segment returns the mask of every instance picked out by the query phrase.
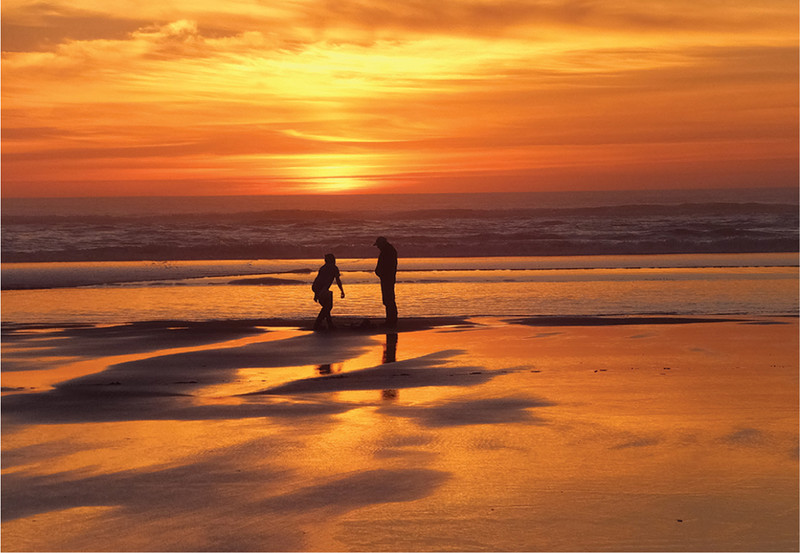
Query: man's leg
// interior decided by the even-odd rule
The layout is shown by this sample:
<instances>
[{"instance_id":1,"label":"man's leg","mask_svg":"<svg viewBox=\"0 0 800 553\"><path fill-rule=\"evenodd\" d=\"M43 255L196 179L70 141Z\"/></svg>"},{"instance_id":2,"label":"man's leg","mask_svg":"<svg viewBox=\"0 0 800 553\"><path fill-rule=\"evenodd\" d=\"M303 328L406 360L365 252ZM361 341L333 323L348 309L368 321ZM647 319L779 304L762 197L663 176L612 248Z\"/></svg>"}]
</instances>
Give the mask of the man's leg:
<instances>
[{"instance_id":1,"label":"man's leg","mask_svg":"<svg viewBox=\"0 0 800 553\"><path fill-rule=\"evenodd\" d=\"M394 285L395 287L395 282L386 280L387 281L381 281L382 295L386 313L386 326L391 327L396 327L397 323L398 313L396 303Z\"/></svg>"}]
</instances>

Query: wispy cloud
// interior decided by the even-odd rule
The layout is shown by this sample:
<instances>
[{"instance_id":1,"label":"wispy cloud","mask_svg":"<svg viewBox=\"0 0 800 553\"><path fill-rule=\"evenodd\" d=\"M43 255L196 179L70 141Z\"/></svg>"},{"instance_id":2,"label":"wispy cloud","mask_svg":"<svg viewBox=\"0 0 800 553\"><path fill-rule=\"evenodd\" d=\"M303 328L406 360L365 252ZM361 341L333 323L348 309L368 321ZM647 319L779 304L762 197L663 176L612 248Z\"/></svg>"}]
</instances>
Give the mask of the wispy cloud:
<instances>
[{"instance_id":1,"label":"wispy cloud","mask_svg":"<svg viewBox=\"0 0 800 553\"><path fill-rule=\"evenodd\" d=\"M661 170L665 164L685 163L685 186L699 185L727 159L745 159L769 175L777 160L793 161L797 154L797 6L780 0L766 7L739 0L727 3L653 0L607 3L584 0L484 2L460 0L438 2L366 0L273 2L175 2L167 6L93 0L37 2L10 0L3 3L3 173L5 193L66 194L71 186L57 181L176 181L168 193L191 193L191 179L282 184L280 190L336 188L334 179L359 178L364 187L430 189L427 178L478 171L501 182L510 171L519 177L512 186L558 188L569 183L551 170L620 171L619 184L627 186ZM731 172L731 185L747 184ZM774 185L787 179L783 168Z\"/></svg>"}]
</instances>

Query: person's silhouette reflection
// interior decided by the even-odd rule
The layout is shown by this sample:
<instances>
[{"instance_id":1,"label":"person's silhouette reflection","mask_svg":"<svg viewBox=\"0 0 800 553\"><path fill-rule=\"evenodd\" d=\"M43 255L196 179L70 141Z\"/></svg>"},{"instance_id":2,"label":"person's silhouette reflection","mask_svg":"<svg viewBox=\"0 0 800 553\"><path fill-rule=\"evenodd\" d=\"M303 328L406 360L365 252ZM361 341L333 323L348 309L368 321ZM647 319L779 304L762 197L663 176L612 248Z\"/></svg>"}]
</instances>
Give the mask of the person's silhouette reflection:
<instances>
[{"instance_id":1,"label":"person's silhouette reflection","mask_svg":"<svg viewBox=\"0 0 800 553\"><path fill-rule=\"evenodd\" d=\"M341 372L342 368L340 364L333 364L327 363L329 364L322 364L317 367L316 370L317 373L322 376L331 375L331 374Z\"/></svg>"},{"instance_id":2,"label":"person's silhouette reflection","mask_svg":"<svg viewBox=\"0 0 800 553\"><path fill-rule=\"evenodd\" d=\"M396 362L396 352L398 340L398 336L397 333L387 333L383 352L382 363L384 364Z\"/></svg>"},{"instance_id":3,"label":"person's silhouette reflection","mask_svg":"<svg viewBox=\"0 0 800 553\"><path fill-rule=\"evenodd\" d=\"M387 364L396 362L396 351L398 339L397 333L387 333L382 358L382 364ZM381 396L383 400L391 401L397 399L399 393L397 389L383 389Z\"/></svg>"}]
</instances>

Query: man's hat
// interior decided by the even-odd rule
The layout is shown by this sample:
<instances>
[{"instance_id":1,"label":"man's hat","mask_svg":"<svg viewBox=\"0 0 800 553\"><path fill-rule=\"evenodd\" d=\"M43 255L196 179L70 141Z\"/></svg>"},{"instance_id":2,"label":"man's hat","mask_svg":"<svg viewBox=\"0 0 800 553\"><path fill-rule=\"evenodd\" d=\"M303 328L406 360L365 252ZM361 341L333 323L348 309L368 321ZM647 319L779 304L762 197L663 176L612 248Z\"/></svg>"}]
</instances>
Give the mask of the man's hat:
<instances>
[{"instance_id":1,"label":"man's hat","mask_svg":"<svg viewBox=\"0 0 800 553\"><path fill-rule=\"evenodd\" d=\"M380 244L384 244L388 242L386 238L382 236L379 236L373 245L375 246L379 246Z\"/></svg>"}]
</instances>

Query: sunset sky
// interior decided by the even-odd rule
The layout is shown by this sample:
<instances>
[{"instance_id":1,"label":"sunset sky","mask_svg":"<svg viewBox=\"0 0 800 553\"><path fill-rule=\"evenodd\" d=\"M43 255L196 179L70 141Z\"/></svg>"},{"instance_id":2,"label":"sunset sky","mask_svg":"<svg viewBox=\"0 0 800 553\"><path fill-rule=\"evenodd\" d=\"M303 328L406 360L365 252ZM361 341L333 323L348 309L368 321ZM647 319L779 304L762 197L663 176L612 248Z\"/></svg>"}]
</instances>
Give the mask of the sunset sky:
<instances>
[{"instance_id":1,"label":"sunset sky","mask_svg":"<svg viewBox=\"0 0 800 553\"><path fill-rule=\"evenodd\" d=\"M450 192L796 186L798 177L798 8L796 0L511 0L275 0L2 0L2 191L3 197L405 192Z\"/></svg>"}]
</instances>

